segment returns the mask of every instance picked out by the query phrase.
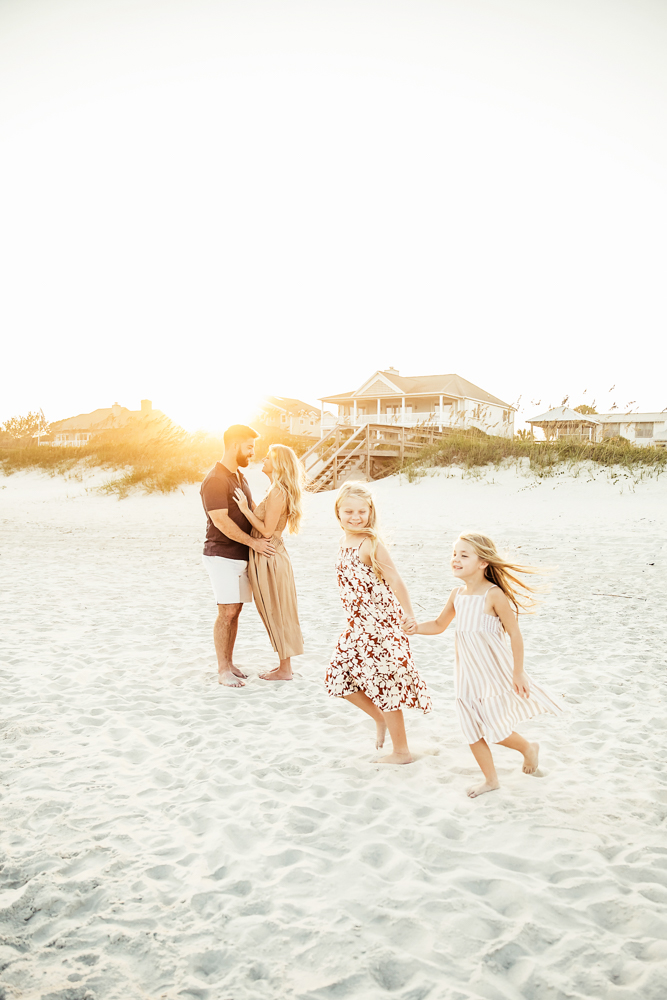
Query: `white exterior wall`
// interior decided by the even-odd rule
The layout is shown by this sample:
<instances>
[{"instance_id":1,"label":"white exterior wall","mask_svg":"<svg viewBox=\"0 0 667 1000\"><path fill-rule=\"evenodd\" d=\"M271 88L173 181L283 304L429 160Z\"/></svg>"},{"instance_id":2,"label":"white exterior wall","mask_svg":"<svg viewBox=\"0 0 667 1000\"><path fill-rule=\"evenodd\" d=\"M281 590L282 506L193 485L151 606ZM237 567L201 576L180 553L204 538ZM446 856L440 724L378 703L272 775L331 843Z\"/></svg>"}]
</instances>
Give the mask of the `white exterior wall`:
<instances>
[{"instance_id":1,"label":"white exterior wall","mask_svg":"<svg viewBox=\"0 0 667 1000\"><path fill-rule=\"evenodd\" d=\"M614 424L619 424L620 437L630 441L637 446L652 446L657 439L663 439L667 430L667 413L638 413L629 415L599 414L595 418L600 421L597 437L597 441L604 441L604 431L605 425ZM653 423L653 433L651 437L636 437L636 423Z\"/></svg>"}]
</instances>

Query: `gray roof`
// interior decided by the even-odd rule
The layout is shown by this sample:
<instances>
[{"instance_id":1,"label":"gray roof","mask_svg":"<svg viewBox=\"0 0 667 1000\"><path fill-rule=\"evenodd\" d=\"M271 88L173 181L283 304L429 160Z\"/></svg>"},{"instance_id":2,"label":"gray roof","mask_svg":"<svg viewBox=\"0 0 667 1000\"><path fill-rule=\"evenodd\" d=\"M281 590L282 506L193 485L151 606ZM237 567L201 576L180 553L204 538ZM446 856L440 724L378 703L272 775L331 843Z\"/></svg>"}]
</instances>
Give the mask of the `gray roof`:
<instances>
[{"instance_id":1,"label":"gray roof","mask_svg":"<svg viewBox=\"0 0 667 1000\"><path fill-rule=\"evenodd\" d=\"M305 412L314 414L320 416L320 408L301 400L294 398L285 397L267 396L265 399L272 407L296 414Z\"/></svg>"},{"instance_id":2,"label":"gray roof","mask_svg":"<svg viewBox=\"0 0 667 1000\"><path fill-rule=\"evenodd\" d=\"M658 423L667 421L667 411L660 412L654 411L652 412L637 412L633 413L621 412L600 414L596 414L597 419L601 422L606 423L612 423L619 422L623 423L644 422L656 422Z\"/></svg>"},{"instance_id":3,"label":"gray roof","mask_svg":"<svg viewBox=\"0 0 667 1000\"><path fill-rule=\"evenodd\" d=\"M526 422L530 424L555 423L561 422L596 425L600 423L596 415L580 413L569 407L563 406L559 406L551 409L543 414L531 418L527 418Z\"/></svg>"},{"instance_id":4,"label":"gray roof","mask_svg":"<svg viewBox=\"0 0 667 1000\"><path fill-rule=\"evenodd\" d=\"M405 377L385 370L374 373L383 377L396 388L398 395L441 395L461 399L466 398L511 408L511 405L485 391L476 385L456 374L432 375ZM372 377L364 381L359 389L329 397L320 397L325 402L343 402L349 400L364 398L375 398L375 394L369 391L368 396L360 390L371 381Z\"/></svg>"}]
</instances>

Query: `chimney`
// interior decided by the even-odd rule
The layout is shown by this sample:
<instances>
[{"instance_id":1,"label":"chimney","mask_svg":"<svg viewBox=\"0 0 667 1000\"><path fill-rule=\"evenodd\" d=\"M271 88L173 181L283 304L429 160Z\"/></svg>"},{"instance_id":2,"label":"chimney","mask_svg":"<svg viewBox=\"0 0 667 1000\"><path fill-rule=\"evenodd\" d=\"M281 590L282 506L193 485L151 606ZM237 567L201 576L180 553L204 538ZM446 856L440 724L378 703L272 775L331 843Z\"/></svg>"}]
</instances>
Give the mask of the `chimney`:
<instances>
[{"instance_id":1,"label":"chimney","mask_svg":"<svg viewBox=\"0 0 667 1000\"><path fill-rule=\"evenodd\" d=\"M121 411L121 407L119 403L115 402L114 402L112 406L112 413L114 417L116 417L120 416Z\"/></svg>"},{"instance_id":2,"label":"chimney","mask_svg":"<svg viewBox=\"0 0 667 1000\"><path fill-rule=\"evenodd\" d=\"M152 412L152 401L147 399L141 399L141 410L142 414L146 414Z\"/></svg>"},{"instance_id":3,"label":"chimney","mask_svg":"<svg viewBox=\"0 0 667 1000\"><path fill-rule=\"evenodd\" d=\"M388 374L398 376L400 374L398 370L392 367L388 367L390 368L384 370L386 374Z\"/></svg>"}]
</instances>

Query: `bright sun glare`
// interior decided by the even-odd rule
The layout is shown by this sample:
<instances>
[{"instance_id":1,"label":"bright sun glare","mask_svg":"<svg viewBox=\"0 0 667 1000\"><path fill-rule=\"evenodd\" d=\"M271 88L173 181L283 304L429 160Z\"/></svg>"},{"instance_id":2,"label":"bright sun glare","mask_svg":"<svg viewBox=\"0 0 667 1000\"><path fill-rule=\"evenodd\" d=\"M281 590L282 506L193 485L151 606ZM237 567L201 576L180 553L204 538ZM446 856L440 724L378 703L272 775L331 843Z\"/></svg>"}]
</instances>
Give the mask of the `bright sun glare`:
<instances>
[{"instance_id":1,"label":"bright sun glare","mask_svg":"<svg viewBox=\"0 0 667 1000\"><path fill-rule=\"evenodd\" d=\"M405 374L456 372L507 401L557 403L567 393L601 397L616 383L620 400L639 399L645 409L665 406L663 372L632 347L664 337L667 206L667 155L662 124L667 90L665 14L643 2L606 9L586 0L575 9L549 0L531 6L508 0L493 7L414 2L341 4L242 5L186 2L88 5L72 0L28 4L5 2L0 18L0 89L15 99L0 110L5 143L0 179L13 198L5 204L0 249L5 284L0 313L7 340L1 418L42 406L51 420L118 401L134 409L144 397L190 430L251 418L255 400L267 393L307 399L353 389L378 368L395 365Z\"/></svg>"}]
</instances>

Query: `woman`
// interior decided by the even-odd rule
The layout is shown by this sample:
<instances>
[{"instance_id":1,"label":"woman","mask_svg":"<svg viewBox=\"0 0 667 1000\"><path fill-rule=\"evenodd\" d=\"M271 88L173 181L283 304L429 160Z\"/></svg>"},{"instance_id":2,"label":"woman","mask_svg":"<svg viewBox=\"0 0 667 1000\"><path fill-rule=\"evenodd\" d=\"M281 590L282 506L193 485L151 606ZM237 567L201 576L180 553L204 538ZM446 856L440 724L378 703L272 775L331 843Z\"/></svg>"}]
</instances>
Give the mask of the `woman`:
<instances>
[{"instance_id":1,"label":"woman","mask_svg":"<svg viewBox=\"0 0 667 1000\"><path fill-rule=\"evenodd\" d=\"M278 667L259 676L265 680L292 680L291 657L303 654L303 641L298 617L296 592L291 562L282 539L282 533L287 525L291 534L298 532L302 514L302 496L304 484L304 470L294 451L287 446L275 444L270 447L261 469L271 480L272 484L265 497L252 512L245 495L240 489L235 492L235 499L241 511L251 524L253 537L272 538L276 552L272 558L259 557L250 549L248 572L256 605L273 646L280 659Z\"/></svg>"}]
</instances>

